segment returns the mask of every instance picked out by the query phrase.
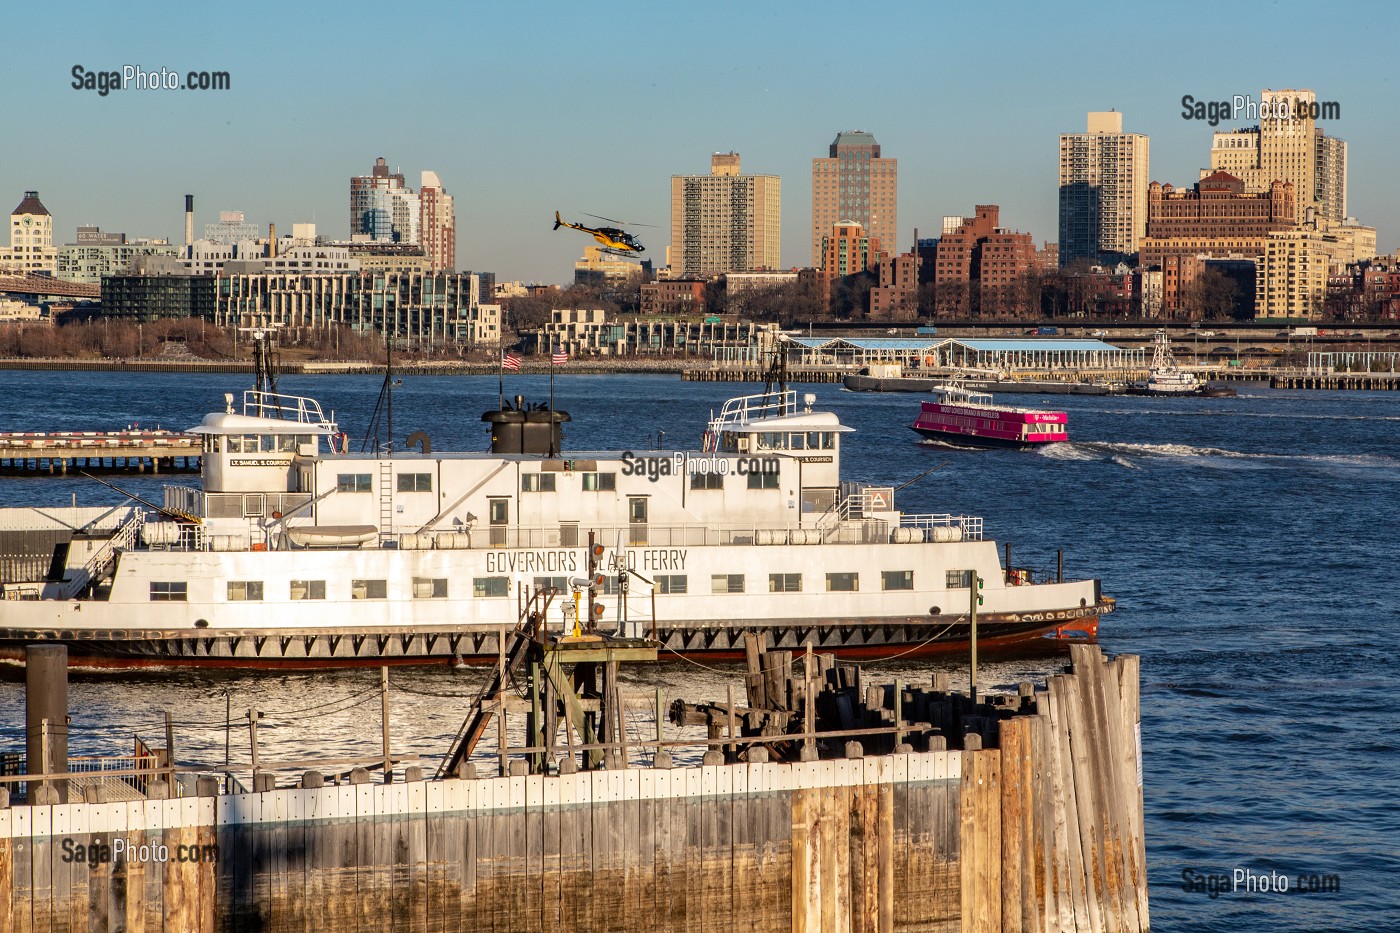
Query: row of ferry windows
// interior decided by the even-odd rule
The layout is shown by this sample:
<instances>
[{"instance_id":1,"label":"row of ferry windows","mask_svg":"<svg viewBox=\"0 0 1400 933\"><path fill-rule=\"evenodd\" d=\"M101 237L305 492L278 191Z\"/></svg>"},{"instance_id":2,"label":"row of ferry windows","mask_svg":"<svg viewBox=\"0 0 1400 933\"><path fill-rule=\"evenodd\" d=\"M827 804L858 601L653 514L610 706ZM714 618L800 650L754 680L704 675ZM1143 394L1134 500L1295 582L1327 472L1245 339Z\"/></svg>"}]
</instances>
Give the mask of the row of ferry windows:
<instances>
[{"instance_id":1,"label":"row of ferry windows","mask_svg":"<svg viewBox=\"0 0 1400 933\"><path fill-rule=\"evenodd\" d=\"M228 581L226 593L228 601L260 601L264 599L265 587L263 581ZM445 599L448 595L448 582L446 578L426 578L414 577L412 588L413 597L417 599ZM387 581L382 579L351 579L350 591L351 599L387 599ZM294 600L324 600L326 596L326 580L292 580L289 587L289 599ZM188 601L188 584L184 582L168 582L159 581L150 583L150 601Z\"/></svg>"},{"instance_id":2,"label":"row of ferry windows","mask_svg":"<svg viewBox=\"0 0 1400 933\"><path fill-rule=\"evenodd\" d=\"M396 487L398 492L431 492L433 488L431 473L399 473L396 478ZM372 474L367 473L360 474L337 474L337 492L344 493L373 492Z\"/></svg>"},{"instance_id":3,"label":"row of ferry windows","mask_svg":"<svg viewBox=\"0 0 1400 933\"><path fill-rule=\"evenodd\" d=\"M830 450L835 448L835 432L760 432L754 435L756 448L762 450ZM721 448L727 450L735 450L739 448L739 440L743 435L732 432L723 432L721 439Z\"/></svg>"},{"instance_id":4,"label":"row of ferry windows","mask_svg":"<svg viewBox=\"0 0 1400 933\"><path fill-rule=\"evenodd\" d=\"M225 452L234 453L254 453L295 452L300 446L313 444L313 437L309 435L261 435L252 434L248 435L228 435L223 438Z\"/></svg>"},{"instance_id":5,"label":"row of ferry windows","mask_svg":"<svg viewBox=\"0 0 1400 933\"><path fill-rule=\"evenodd\" d=\"M371 493L373 489L372 474L337 474L337 493ZM433 488L431 473L399 473L396 478L397 492L431 492ZM524 492L557 492L557 473L526 473L521 476L521 487ZM616 472L589 472L582 474L582 491L616 491ZM724 475L716 473L693 473L690 477L690 488L697 490L718 490L724 487ZM752 489L777 489L780 485L780 475L773 471L747 474L747 488Z\"/></svg>"},{"instance_id":6,"label":"row of ferry windows","mask_svg":"<svg viewBox=\"0 0 1400 933\"><path fill-rule=\"evenodd\" d=\"M396 475L396 488L398 492L429 492L433 490L432 473L401 473ZM337 493L368 493L373 491L372 475L368 473L337 475ZM522 491L556 491L556 473L527 473L522 476ZM582 473L584 491L612 491L616 489L616 473Z\"/></svg>"},{"instance_id":7,"label":"row of ferry windows","mask_svg":"<svg viewBox=\"0 0 1400 933\"><path fill-rule=\"evenodd\" d=\"M506 597L510 595L510 581L507 576L473 578L473 596L479 598ZM263 601L265 592L264 581L228 581L226 598L231 601ZM413 597L419 599L443 599L448 597L448 579L414 577L412 588ZM289 599L294 600L325 600L327 591L325 580L292 580L289 589ZM387 581L382 579L356 579L351 581L350 594L352 599L387 599ZM184 582L151 582L150 601L187 601L189 585ZM768 575L768 593L802 592L803 586L802 573L777 573ZM717 574L711 576L711 593L746 593L745 574ZM661 595L688 594L688 576L683 574L654 576L656 592ZM852 571L825 574L827 592L854 592L859 590L859 575ZM882 571L882 590L913 590L913 571ZM564 591L568 585L568 577L534 577L533 586ZM618 592L616 576L606 576L602 590L607 596ZM949 573L949 586L953 586L953 574Z\"/></svg>"}]
</instances>

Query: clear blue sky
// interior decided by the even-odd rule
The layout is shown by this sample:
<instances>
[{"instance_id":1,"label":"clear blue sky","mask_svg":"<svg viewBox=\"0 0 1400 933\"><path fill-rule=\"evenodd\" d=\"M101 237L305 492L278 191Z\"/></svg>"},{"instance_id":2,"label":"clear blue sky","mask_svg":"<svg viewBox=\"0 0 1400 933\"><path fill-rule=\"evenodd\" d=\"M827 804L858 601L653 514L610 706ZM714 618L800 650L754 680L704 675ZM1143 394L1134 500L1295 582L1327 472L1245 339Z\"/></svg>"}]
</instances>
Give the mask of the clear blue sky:
<instances>
[{"instance_id":1,"label":"clear blue sky","mask_svg":"<svg viewBox=\"0 0 1400 933\"><path fill-rule=\"evenodd\" d=\"M1150 135L1152 178L1182 186L1207 164L1211 127L1181 119L1181 96L1221 100L1269 87L1309 88L1342 106L1342 118L1323 127L1349 142L1349 213L1378 228L1382 252L1400 247L1400 199L1393 167L1400 140L1395 67L1400 8L1390 4L1190 3L1141 6L1119 3L857 4L821 3L472 3L6 4L0 10L0 109L6 124L0 161L0 212L7 213L28 189L38 189L65 243L84 222L134 235L182 236L183 194L195 194L197 232L221 210L243 210L250 222L288 232L293 221L314 220L322 233L341 238L348 233L348 181L382 155L417 187L420 170L436 170L457 202L459 267L527 281L566 282L586 240L581 234L550 230L553 212L591 212L657 226L637 230L659 266L669 237L669 176L707 172L710 152L738 150L745 171L783 177L783 264L807 264L811 163L842 129L866 129L898 160L901 248L907 248L915 227L934 235L944 214L969 214L975 202L1001 204L1002 223L1044 240L1057 239L1057 136L1082 129L1087 110L1121 109L1126 130ZM71 88L73 65L95 72L129 66L230 71L228 92L120 90L105 97Z\"/></svg>"}]
</instances>

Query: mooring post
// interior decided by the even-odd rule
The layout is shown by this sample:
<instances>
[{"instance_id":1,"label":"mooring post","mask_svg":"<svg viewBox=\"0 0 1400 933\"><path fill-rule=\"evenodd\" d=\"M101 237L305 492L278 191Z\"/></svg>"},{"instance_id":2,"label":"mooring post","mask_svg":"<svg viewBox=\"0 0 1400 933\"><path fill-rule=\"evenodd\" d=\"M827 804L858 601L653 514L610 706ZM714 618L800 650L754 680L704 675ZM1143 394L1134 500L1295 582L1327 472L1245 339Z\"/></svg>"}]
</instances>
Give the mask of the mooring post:
<instances>
[{"instance_id":1,"label":"mooring post","mask_svg":"<svg viewBox=\"0 0 1400 933\"><path fill-rule=\"evenodd\" d=\"M981 581L975 569L969 572L969 582L970 600L969 607L970 629L970 698L973 705L977 705L977 610L980 597L980 585Z\"/></svg>"},{"instance_id":2,"label":"mooring post","mask_svg":"<svg viewBox=\"0 0 1400 933\"><path fill-rule=\"evenodd\" d=\"M804 667L804 735L802 755L802 760L813 760L816 756L814 741L814 698L812 668L813 649L810 640L806 647L806 663Z\"/></svg>"},{"instance_id":3,"label":"mooring post","mask_svg":"<svg viewBox=\"0 0 1400 933\"><path fill-rule=\"evenodd\" d=\"M541 702L539 686L539 663L532 660L530 664L530 673L529 684L531 705L528 724L529 746L534 747L543 747L544 741L541 714ZM530 773L542 773L546 770L545 765L547 758L541 752L530 752Z\"/></svg>"},{"instance_id":4,"label":"mooring post","mask_svg":"<svg viewBox=\"0 0 1400 933\"><path fill-rule=\"evenodd\" d=\"M166 747L166 760L169 785L174 787L176 778L175 769L175 748L173 734L173 720L170 711L164 711Z\"/></svg>"},{"instance_id":5,"label":"mooring post","mask_svg":"<svg viewBox=\"0 0 1400 933\"><path fill-rule=\"evenodd\" d=\"M726 759L731 762L737 760L737 746L734 742L735 732L735 715L733 686L731 682L727 687L727 727L728 737L730 741L726 749Z\"/></svg>"},{"instance_id":6,"label":"mooring post","mask_svg":"<svg viewBox=\"0 0 1400 933\"><path fill-rule=\"evenodd\" d=\"M504 681L496 694L498 727L497 728L499 776L503 777L508 776L507 731Z\"/></svg>"},{"instance_id":7,"label":"mooring post","mask_svg":"<svg viewBox=\"0 0 1400 933\"><path fill-rule=\"evenodd\" d=\"M655 688L655 713L656 741L660 750L660 744L663 740L663 697L661 687Z\"/></svg>"},{"instance_id":8,"label":"mooring post","mask_svg":"<svg viewBox=\"0 0 1400 933\"><path fill-rule=\"evenodd\" d=\"M257 722L262 716L255 706L247 711L249 723L252 772L256 776L260 770L257 734Z\"/></svg>"},{"instance_id":9,"label":"mooring post","mask_svg":"<svg viewBox=\"0 0 1400 933\"><path fill-rule=\"evenodd\" d=\"M393 777L390 747L389 690L389 670L387 665L382 665L381 670L381 713L382 735L383 780L385 784L392 783Z\"/></svg>"},{"instance_id":10,"label":"mooring post","mask_svg":"<svg viewBox=\"0 0 1400 933\"><path fill-rule=\"evenodd\" d=\"M68 772L68 704L67 649L65 645L26 645L26 689L27 753L26 770L33 774L33 762L40 762L43 774ZM43 782L56 790L59 802L67 802L67 780Z\"/></svg>"},{"instance_id":11,"label":"mooring post","mask_svg":"<svg viewBox=\"0 0 1400 933\"><path fill-rule=\"evenodd\" d=\"M41 748L40 773L47 776L41 780L41 785L47 788L52 786L52 781L47 777L51 772L50 724L50 720L46 718L41 721L40 728Z\"/></svg>"},{"instance_id":12,"label":"mooring post","mask_svg":"<svg viewBox=\"0 0 1400 933\"><path fill-rule=\"evenodd\" d=\"M902 726L902 694L903 690L902 685L902 679L896 678L894 682L894 708L895 730L895 746L903 745L904 739L904 732Z\"/></svg>"}]
</instances>

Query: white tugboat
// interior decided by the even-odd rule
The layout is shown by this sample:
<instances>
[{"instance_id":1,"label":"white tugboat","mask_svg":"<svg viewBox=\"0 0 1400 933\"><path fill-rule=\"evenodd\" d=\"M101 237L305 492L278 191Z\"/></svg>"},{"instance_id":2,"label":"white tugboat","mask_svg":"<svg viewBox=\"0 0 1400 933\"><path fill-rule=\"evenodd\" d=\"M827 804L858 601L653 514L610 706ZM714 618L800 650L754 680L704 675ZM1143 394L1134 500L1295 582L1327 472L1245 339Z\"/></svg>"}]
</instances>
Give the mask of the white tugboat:
<instances>
[{"instance_id":1,"label":"white tugboat","mask_svg":"<svg viewBox=\"0 0 1400 933\"><path fill-rule=\"evenodd\" d=\"M109 509L106 533L81 535L58 545L45 578L6 586L0 606L0 657L19 658L27 642L65 642L75 665L307 668L495 659L498 643L536 593L551 596L550 626L586 626L659 640L663 653L742 658L744 631L760 631L778 649L814 648L856 658L927 654L967 645L970 581L983 580L978 620L980 649L1051 647L1060 639L1093 639L1099 616L1114 609L1095 579L1030 582L1027 572L1003 566L979 516L899 512L891 489L840 480L840 447L849 427L782 389L730 400L712 419L700 452L561 452L566 413L520 401L486 413L492 448L487 452L447 453L421 449L351 454L338 426L313 399L252 390L191 430L202 439L201 485L167 488L163 504ZM6 528L24 527L22 513L43 511L11 509Z\"/></svg>"},{"instance_id":2,"label":"white tugboat","mask_svg":"<svg viewBox=\"0 0 1400 933\"><path fill-rule=\"evenodd\" d=\"M1158 330L1153 337L1154 352L1147 381L1130 386L1130 394L1167 396L1199 395L1205 390L1205 383L1195 374L1180 368L1171 352L1169 338L1165 330Z\"/></svg>"}]
</instances>

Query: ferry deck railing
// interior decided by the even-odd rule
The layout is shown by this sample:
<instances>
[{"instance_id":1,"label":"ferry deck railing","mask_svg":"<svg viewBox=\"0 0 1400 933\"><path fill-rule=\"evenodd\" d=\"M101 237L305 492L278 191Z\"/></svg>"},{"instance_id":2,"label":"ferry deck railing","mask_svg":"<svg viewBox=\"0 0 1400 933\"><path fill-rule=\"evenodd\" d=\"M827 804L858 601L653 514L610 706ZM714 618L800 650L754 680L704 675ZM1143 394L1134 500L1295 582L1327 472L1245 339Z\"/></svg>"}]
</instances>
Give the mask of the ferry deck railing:
<instances>
[{"instance_id":1,"label":"ferry deck railing","mask_svg":"<svg viewBox=\"0 0 1400 933\"><path fill-rule=\"evenodd\" d=\"M603 525L588 527L603 546L625 548L799 545L827 543L873 544L982 539L982 519L972 515L902 515L897 523L880 518L853 516L834 523L826 522L798 526L741 524L719 525ZM388 535L382 547L407 549L515 550L583 547L586 542L586 530L551 526L478 526L469 531L405 532ZM229 542L207 534L203 526L182 526L179 539L152 547L164 550L189 551L241 549ZM276 533L267 546L274 549L286 548ZM934 533L938 528L957 529L957 534L947 536ZM253 534L245 543L244 550L260 540ZM913 530L919 534L895 534L896 529Z\"/></svg>"},{"instance_id":2,"label":"ferry deck railing","mask_svg":"<svg viewBox=\"0 0 1400 933\"><path fill-rule=\"evenodd\" d=\"M243 398L243 415L288 420L303 424L318 426L334 426L332 420L327 419L318 401L312 398L255 390L245 390Z\"/></svg>"},{"instance_id":3,"label":"ferry deck railing","mask_svg":"<svg viewBox=\"0 0 1400 933\"><path fill-rule=\"evenodd\" d=\"M711 418L705 434L703 447L705 451L717 450L720 436L724 427L737 424L747 424L757 420L794 415L798 410L796 390L782 390L732 398L726 401L718 415Z\"/></svg>"},{"instance_id":4,"label":"ferry deck railing","mask_svg":"<svg viewBox=\"0 0 1400 933\"><path fill-rule=\"evenodd\" d=\"M117 530L84 564L80 571L66 581L60 591L60 598L73 598L86 587L100 579L108 572L119 550L129 550L135 546L142 526L146 520L146 512L141 509L134 509L131 515Z\"/></svg>"}]
</instances>

